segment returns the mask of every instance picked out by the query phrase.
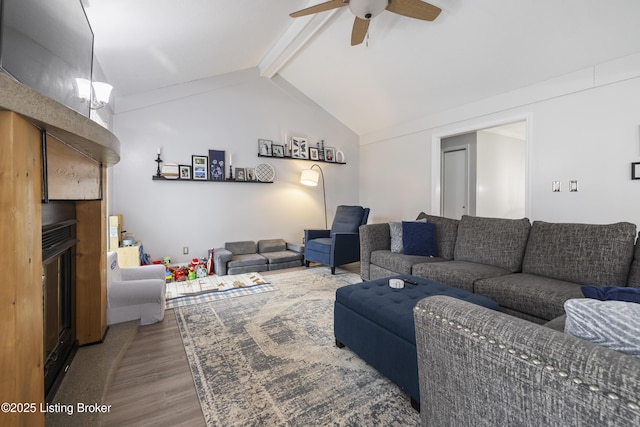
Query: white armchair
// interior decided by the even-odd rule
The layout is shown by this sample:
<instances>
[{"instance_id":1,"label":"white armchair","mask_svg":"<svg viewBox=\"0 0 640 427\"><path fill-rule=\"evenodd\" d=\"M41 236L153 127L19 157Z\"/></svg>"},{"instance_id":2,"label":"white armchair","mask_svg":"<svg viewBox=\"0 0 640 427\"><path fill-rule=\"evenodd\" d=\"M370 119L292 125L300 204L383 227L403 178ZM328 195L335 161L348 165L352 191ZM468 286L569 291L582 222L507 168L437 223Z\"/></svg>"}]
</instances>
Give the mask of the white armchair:
<instances>
[{"instance_id":1,"label":"white armchair","mask_svg":"<svg viewBox=\"0 0 640 427\"><path fill-rule=\"evenodd\" d=\"M107 321L108 325L139 319L142 326L158 322L164 319L166 286L165 269L164 265L156 265L127 268L119 268L116 252L108 252L107 257Z\"/></svg>"}]
</instances>

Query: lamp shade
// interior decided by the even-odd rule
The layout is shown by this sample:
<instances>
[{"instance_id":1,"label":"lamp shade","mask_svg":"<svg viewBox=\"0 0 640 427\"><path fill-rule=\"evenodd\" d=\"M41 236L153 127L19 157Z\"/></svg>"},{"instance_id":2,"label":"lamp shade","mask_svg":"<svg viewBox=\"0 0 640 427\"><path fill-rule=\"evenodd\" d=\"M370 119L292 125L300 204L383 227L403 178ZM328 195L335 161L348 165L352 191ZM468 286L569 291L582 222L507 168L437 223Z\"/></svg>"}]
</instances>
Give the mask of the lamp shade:
<instances>
[{"instance_id":1,"label":"lamp shade","mask_svg":"<svg viewBox=\"0 0 640 427\"><path fill-rule=\"evenodd\" d=\"M79 98L86 100L92 99L91 98L91 81L86 79L80 78L76 78L76 81L78 89L78 94Z\"/></svg>"},{"instance_id":2,"label":"lamp shade","mask_svg":"<svg viewBox=\"0 0 640 427\"><path fill-rule=\"evenodd\" d=\"M311 169L307 169L302 171L301 178L300 180L301 184L309 186L317 186L318 184L319 178L319 174L318 172Z\"/></svg>"},{"instance_id":3,"label":"lamp shade","mask_svg":"<svg viewBox=\"0 0 640 427\"><path fill-rule=\"evenodd\" d=\"M93 82L93 87L95 95L97 102L105 104L109 102L110 95L113 88L110 84L102 82Z\"/></svg>"}]
</instances>

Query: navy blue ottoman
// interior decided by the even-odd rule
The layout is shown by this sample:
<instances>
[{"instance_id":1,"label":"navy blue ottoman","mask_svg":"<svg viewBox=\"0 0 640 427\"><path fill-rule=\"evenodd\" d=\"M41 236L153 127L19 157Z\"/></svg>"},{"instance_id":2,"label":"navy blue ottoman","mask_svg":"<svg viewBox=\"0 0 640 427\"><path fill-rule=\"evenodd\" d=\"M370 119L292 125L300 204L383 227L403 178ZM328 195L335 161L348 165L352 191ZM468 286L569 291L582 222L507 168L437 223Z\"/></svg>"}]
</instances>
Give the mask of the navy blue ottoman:
<instances>
[{"instance_id":1,"label":"navy blue ottoman","mask_svg":"<svg viewBox=\"0 0 640 427\"><path fill-rule=\"evenodd\" d=\"M396 384L410 396L412 406L418 410L420 401L413 307L423 298L435 295L445 295L463 300L496 310L500 310L499 305L491 299L429 280L407 275L400 275L346 286L337 290L334 306L334 333L337 347L346 346L368 363ZM393 289L387 284L390 278L408 279L417 282L416 286L407 282L402 289Z\"/></svg>"}]
</instances>

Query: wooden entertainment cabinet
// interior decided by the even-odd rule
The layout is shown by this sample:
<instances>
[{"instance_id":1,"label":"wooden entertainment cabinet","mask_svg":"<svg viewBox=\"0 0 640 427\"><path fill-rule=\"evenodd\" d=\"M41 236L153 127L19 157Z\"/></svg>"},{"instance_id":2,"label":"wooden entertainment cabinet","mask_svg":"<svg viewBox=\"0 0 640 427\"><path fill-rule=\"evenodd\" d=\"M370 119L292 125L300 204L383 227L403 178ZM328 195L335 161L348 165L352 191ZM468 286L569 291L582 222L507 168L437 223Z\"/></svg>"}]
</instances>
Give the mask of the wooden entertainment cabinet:
<instances>
[{"instance_id":1,"label":"wooden entertainment cabinet","mask_svg":"<svg viewBox=\"0 0 640 427\"><path fill-rule=\"evenodd\" d=\"M75 268L76 284L76 336L80 345L101 342L106 331L106 267L107 231L105 169L119 161L120 143L113 134L87 118L7 77L0 74L0 237L3 269L4 273L0 293L0 401L15 405L34 404L35 410L1 412L2 426L44 426L44 416L39 407L44 403L42 257L42 202L48 200L74 201L75 205L77 243Z\"/></svg>"}]
</instances>

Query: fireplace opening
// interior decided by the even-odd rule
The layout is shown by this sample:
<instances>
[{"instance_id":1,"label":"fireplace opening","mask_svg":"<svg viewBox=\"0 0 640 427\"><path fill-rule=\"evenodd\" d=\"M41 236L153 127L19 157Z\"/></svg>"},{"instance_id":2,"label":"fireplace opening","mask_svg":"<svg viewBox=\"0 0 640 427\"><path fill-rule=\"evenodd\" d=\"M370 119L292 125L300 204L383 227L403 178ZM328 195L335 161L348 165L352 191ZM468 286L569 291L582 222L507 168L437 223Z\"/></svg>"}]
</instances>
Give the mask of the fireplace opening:
<instances>
[{"instance_id":1,"label":"fireplace opening","mask_svg":"<svg viewBox=\"0 0 640 427\"><path fill-rule=\"evenodd\" d=\"M75 334L75 248L77 241L75 237L75 220L69 220L43 226L42 241L43 252L42 283L43 307L43 348L45 397L47 402L51 401L74 356L78 346Z\"/></svg>"}]
</instances>

